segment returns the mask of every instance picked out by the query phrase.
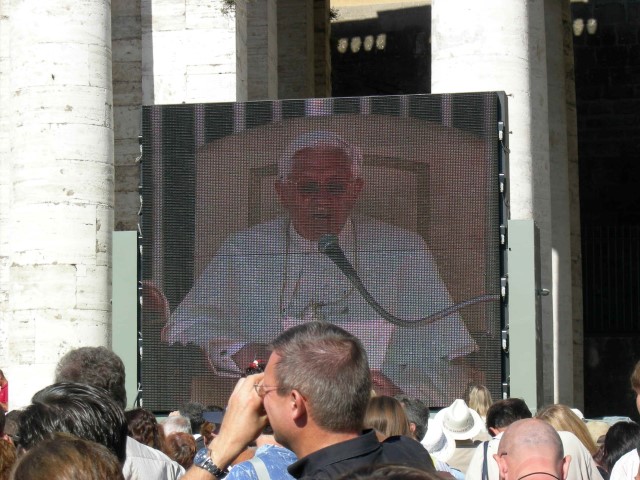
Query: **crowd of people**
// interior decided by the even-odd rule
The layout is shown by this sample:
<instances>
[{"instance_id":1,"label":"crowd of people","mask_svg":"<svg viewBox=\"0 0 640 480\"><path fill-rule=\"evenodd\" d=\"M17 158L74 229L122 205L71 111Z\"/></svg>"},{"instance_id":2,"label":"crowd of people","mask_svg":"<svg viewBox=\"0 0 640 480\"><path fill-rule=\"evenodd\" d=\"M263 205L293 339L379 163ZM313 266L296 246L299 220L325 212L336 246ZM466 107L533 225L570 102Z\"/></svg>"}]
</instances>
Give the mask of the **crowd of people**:
<instances>
[{"instance_id":1,"label":"crowd of people","mask_svg":"<svg viewBox=\"0 0 640 480\"><path fill-rule=\"evenodd\" d=\"M610 426L601 421L586 421L577 410L558 404L543 407L534 416L522 399L510 398L493 401L487 388L475 385L466 396L433 414L424 401L404 395L394 397L375 394L365 351L357 337L328 322L310 322L287 330L273 342L269 362L239 380L225 408L187 403L161 420L143 407L126 411L125 372L121 359L105 347L83 347L67 353L57 364L55 382L35 394L29 407L0 415L0 480L47 479L168 479L280 479L303 478L326 479L386 479L550 480L636 480L640 474L640 425L628 420ZM640 361L631 376L631 387L640 394Z\"/></svg>"}]
</instances>

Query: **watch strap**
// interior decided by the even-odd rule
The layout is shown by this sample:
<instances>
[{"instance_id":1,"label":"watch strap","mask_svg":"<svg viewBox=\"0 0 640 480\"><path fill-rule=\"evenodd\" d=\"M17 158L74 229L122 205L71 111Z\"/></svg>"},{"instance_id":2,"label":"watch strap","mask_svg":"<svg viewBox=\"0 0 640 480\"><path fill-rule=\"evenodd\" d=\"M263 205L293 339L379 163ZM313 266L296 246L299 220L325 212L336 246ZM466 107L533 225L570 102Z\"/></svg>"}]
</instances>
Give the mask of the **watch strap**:
<instances>
[{"instance_id":1,"label":"watch strap","mask_svg":"<svg viewBox=\"0 0 640 480\"><path fill-rule=\"evenodd\" d=\"M207 471L217 479L222 479L228 474L228 470L223 470L219 468L215 465L210 457L208 452L206 448L204 448L199 451L194 459L194 465Z\"/></svg>"}]
</instances>

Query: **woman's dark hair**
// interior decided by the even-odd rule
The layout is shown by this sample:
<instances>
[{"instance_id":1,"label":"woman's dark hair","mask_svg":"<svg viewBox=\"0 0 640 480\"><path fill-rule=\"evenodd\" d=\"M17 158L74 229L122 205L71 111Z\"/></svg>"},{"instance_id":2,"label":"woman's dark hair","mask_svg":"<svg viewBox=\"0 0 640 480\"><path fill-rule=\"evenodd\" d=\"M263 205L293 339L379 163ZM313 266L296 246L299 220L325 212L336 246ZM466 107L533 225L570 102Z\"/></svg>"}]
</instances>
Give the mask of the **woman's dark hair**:
<instances>
[{"instance_id":1,"label":"woman's dark hair","mask_svg":"<svg viewBox=\"0 0 640 480\"><path fill-rule=\"evenodd\" d=\"M163 444L163 437L159 428L156 417L148 410L141 408L125 411L125 416L127 420L128 430L128 435L141 443L158 450L162 450Z\"/></svg>"},{"instance_id":2,"label":"woman's dark hair","mask_svg":"<svg viewBox=\"0 0 640 480\"><path fill-rule=\"evenodd\" d=\"M57 432L66 432L81 438L102 444L114 453L123 464L126 454L127 423L124 412L105 390L88 385L69 383L57 383L44 388L33 396L31 405L25 408L20 416L20 422L18 430L19 446L28 451Z\"/></svg>"},{"instance_id":3,"label":"woman's dark hair","mask_svg":"<svg viewBox=\"0 0 640 480\"><path fill-rule=\"evenodd\" d=\"M616 423L610 427L606 434L603 447L603 465L606 470L610 472L617 460L622 456L632 450L640 446L640 425L634 422L628 421L622 421Z\"/></svg>"}]
</instances>

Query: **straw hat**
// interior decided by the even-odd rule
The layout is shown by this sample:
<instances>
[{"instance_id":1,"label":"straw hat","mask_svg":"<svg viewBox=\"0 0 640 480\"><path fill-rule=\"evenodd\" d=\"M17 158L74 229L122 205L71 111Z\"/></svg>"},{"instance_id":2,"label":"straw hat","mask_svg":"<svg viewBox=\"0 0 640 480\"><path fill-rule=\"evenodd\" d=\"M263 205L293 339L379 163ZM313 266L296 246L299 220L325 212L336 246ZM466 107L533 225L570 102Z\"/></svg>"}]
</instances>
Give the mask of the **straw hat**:
<instances>
[{"instance_id":1,"label":"straw hat","mask_svg":"<svg viewBox=\"0 0 640 480\"><path fill-rule=\"evenodd\" d=\"M586 422L587 428L593 441L598 445L600 445L604 442L604 438L606 434L610 427L608 423L598 420L590 420Z\"/></svg>"}]
</instances>

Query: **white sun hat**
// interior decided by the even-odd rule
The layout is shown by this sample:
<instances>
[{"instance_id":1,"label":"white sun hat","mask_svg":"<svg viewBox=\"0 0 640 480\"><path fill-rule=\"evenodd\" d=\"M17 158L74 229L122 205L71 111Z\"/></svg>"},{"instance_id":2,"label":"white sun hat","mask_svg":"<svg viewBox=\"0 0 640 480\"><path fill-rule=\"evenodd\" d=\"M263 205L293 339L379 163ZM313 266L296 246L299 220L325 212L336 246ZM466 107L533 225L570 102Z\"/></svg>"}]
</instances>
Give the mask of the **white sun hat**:
<instances>
[{"instance_id":1,"label":"white sun hat","mask_svg":"<svg viewBox=\"0 0 640 480\"><path fill-rule=\"evenodd\" d=\"M474 410L468 407L464 400L460 399L456 399L450 406L443 409L438 412L435 417L441 421L443 429L447 432L456 440L461 440L470 439L476 436L483 430L484 424L478 413Z\"/></svg>"},{"instance_id":2,"label":"white sun hat","mask_svg":"<svg viewBox=\"0 0 640 480\"><path fill-rule=\"evenodd\" d=\"M427 431L421 443L433 457L442 462L447 462L454 454L456 447L455 440L448 432L444 430L441 422L438 418L434 418L430 420L429 419Z\"/></svg>"}]
</instances>

